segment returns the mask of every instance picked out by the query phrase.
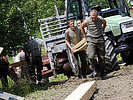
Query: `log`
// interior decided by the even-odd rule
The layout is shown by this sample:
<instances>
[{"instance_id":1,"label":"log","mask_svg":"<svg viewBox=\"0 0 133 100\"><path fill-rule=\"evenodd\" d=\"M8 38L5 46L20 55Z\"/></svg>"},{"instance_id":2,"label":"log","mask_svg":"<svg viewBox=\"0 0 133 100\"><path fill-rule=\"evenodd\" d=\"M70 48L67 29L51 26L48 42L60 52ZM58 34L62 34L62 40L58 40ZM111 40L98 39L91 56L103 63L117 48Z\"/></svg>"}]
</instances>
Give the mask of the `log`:
<instances>
[{"instance_id":1,"label":"log","mask_svg":"<svg viewBox=\"0 0 133 100\"><path fill-rule=\"evenodd\" d=\"M96 90L96 82L94 81L90 81L92 82L87 82L82 84L78 86L79 87L75 89L65 100L89 100L92 96L93 94Z\"/></svg>"}]
</instances>

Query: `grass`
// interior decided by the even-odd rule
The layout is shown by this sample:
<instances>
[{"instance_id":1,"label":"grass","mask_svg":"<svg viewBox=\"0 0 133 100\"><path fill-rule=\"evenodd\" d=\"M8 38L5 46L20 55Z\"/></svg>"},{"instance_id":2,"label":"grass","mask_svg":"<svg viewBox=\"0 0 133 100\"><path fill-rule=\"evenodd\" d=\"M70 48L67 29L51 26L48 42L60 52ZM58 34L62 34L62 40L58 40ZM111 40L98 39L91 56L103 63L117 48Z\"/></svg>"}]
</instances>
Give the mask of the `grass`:
<instances>
[{"instance_id":1,"label":"grass","mask_svg":"<svg viewBox=\"0 0 133 100\"><path fill-rule=\"evenodd\" d=\"M122 56L121 58L120 52L116 57L118 62L121 62L122 60Z\"/></svg>"},{"instance_id":2,"label":"grass","mask_svg":"<svg viewBox=\"0 0 133 100\"><path fill-rule=\"evenodd\" d=\"M15 84L14 80L13 82L8 76L8 83L9 87L7 88L2 88L1 81L0 82L0 90L13 94L18 95L24 97L29 94L39 90L44 90L45 86L42 87L38 85L34 84L28 84L28 82L24 80L20 80L19 83ZM56 76L58 77L56 78L52 77L50 78L50 82L58 82L59 81L68 79L66 75L65 77L64 74L60 74Z\"/></svg>"},{"instance_id":3,"label":"grass","mask_svg":"<svg viewBox=\"0 0 133 100\"><path fill-rule=\"evenodd\" d=\"M61 74L57 75L57 78L52 77L54 76L50 77L50 81L48 82L55 82L65 80L69 79L67 78L68 77L64 75L64 74Z\"/></svg>"},{"instance_id":4,"label":"grass","mask_svg":"<svg viewBox=\"0 0 133 100\"><path fill-rule=\"evenodd\" d=\"M133 16L133 10L130 10L130 14L132 18Z\"/></svg>"},{"instance_id":5,"label":"grass","mask_svg":"<svg viewBox=\"0 0 133 100\"><path fill-rule=\"evenodd\" d=\"M9 88L2 88L1 82L0 85L0 90L13 94L18 95L24 97L30 93L34 92L38 90L43 90L41 89L43 88L38 85L32 84L28 84L28 82L24 81L23 81L20 83L15 84L15 83L11 81L7 82L9 83ZM9 77L8 79L10 80Z\"/></svg>"}]
</instances>

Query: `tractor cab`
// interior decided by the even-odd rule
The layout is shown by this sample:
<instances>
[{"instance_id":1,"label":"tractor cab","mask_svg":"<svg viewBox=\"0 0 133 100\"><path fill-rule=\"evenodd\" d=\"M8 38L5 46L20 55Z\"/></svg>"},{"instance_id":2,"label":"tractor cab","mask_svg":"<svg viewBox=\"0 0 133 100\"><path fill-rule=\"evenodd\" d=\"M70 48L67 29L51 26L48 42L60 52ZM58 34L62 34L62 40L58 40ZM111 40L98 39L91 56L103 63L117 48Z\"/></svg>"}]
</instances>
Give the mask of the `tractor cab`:
<instances>
[{"instance_id":1,"label":"tractor cab","mask_svg":"<svg viewBox=\"0 0 133 100\"><path fill-rule=\"evenodd\" d=\"M129 16L130 15L128 11L129 9L126 2L124 1L126 0L66 0L66 11L67 19L69 19L71 15L72 16L76 19L76 20L81 19L81 20L85 18L85 16L88 16L89 14L89 10L93 9L97 9L97 12L98 10L100 16L105 17L107 17L115 15Z\"/></svg>"},{"instance_id":2,"label":"tractor cab","mask_svg":"<svg viewBox=\"0 0 133 100\"><path fill-rule=\"evenodd\" d=\"M66 13L67 19L68 21L71 17L72 18L76 20L80 20L78 19L83 20L85 17L85 13L87 13L87 8L86 10L85 8L85 4L83 0L66 0ZM89 14L87 14L87 15L88 15Z\"/></svg>"}]
</instances>

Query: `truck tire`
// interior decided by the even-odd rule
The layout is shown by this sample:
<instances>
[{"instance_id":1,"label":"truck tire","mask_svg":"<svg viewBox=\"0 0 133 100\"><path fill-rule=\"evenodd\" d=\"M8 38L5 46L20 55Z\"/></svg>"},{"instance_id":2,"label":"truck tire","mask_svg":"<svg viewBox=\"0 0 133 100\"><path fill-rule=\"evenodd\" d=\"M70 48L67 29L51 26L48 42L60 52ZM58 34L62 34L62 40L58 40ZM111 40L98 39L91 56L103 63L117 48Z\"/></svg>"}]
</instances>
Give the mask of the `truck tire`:
<instances>
[{"instance_id":1,"label":"truck tire","mask_svg":"<svg viewBox=\"0 0 133 100\"><path fill-rule=\"evenodd\" d=\"M104 35L105 43L105 70L107 73L117 69L119 68L116 56L117 55L114 50L115 50L115 47L114 47L112 42L111 41L108 36Z\"/></svg>"}]
</instances>

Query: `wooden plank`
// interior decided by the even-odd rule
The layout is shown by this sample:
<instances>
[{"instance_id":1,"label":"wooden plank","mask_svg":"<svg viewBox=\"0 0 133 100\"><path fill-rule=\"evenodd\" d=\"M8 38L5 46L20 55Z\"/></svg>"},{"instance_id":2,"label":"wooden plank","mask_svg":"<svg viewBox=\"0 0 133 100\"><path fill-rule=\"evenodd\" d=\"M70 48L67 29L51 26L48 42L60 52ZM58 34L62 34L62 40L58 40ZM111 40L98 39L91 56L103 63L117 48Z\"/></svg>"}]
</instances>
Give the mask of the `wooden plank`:
<instances>
[{"instance_id":1,"label":"wooden plank","mask_svg":"<svg viewBox=\"0 0 133 100\"><path fill-rule=\"evenodd\" d=\"M40 23L48 20L53 20L57 18L55 17L49 17L42 19L38 19L39 24Z\"/></svg>"},{"instance_id":2,"label":"wooden plank","mask_svg":"<svg viewBox=\"0 0 133 100\"><path fill-rule=\"evenodd\" d=\"M64 40L58 41L54 43L54 45L61 44L61 43L65 43L65 38Z\"/></svg>"},{"instance_id":3,"label":"wooden plank","mask_svg":"<svg viewBox=\"0 0 133 100\"><path fill-rule=\"evenodd\" d=\"M46 31L43 31L43 33L49 32L57 30L60 30L64 28L65 28L69 27L67 26L68 25L57 28L50 29Z\"/></svg>"},{"instance_id":4,"label":"wooden plank","mask_svg":"<svg viewBox=\"0 0 133 100\"><path fill-rule=\"evenodd\" d=\"M78 48L74 50L74 52L86 50L84 49L87 49L87 42L85 43L81 46Z\"/></svg>"},{"instance_id":5,"label":"wooden plank","mask_svg":"<svg viewBox=\"0 0 133 100\"><path fill-rule=\"evenodd\" d=\"M49 31L49 26L48 28L47 22L43 22L47 25L44 25L47 27L46 31ZM47 32L48 36L51 37L50 32Z\"/></svg>"},{"instance_id":6,"label":"wooden plank","mask_svg":"<svg viewBox=\"0 0 133 100\"><path fill-rule=\"evenodd\" d=\"M71 48L75 51L73 52L75 52L86 49L87 47L87 42L85 38L84 37L81 41Z\"/></svg>"},{"instance_id":7,"label":"wooden plank","mask_svg":"<svg viewBox=\"0 0 133 100\"><path fill-rule=\"evenodd\" d=\"M0 91L0 98L6 100L24 100L24 98L16 95L11 94L6 92Z\"/></svg>"},{"instance_id":8,"label":"wooden plank","mask_svg":"<svg viewBox=\"0 0 133 100\"><path fill-rule=\"evenodd\" d=\"M58 17L54 16L56 17L51 17L40 19L38 19L39 24L40 23L45 21L52 20L56 19ZM59 18L66 18L66 16L64 15L60 15Z\"/></svg>"},{"instance_id":9,"label":"wooden plank","mask_svg":"<svg viewBox=\"0 0 133 100\"><path fill-rule=\"evenodd\" d=\"M73 49L75 49L79 48L82 44L86 43L86 39L84 38L74 46L73 45Z\"/></svg>"},{"instance_id":10,"label":"wooden plank","mask_svg":"<svg viewBox=\"0 0 133 100\"><path fill-rule=\"evenodd\" d=\"M58 10L56 4L55 6L56 17L59 21L60 27L62 27L60 17L59 19L59 15Z\"/></svg>"},{"instance_id":11,"label":"wooden plank","mask_svg":"<svg viewBox=\"0 0 133 100\"><path fill-rule=\"evenodd\" d=\"M44 21L47 22L47 25L59 22L60 21L66 21L66 18L60 19L61 20L54 18L56 19ZM41 24L41 26L44 26L46 24Z\"/></svg>"},{"instance_id":12,"label":"wooden plank","mask_svg":"<svg viewBox=\"0 0 133 100\"><path fill-rule=\"evenodd\" d=\"M50 33L52 34L62 32L66 30L67 29L63 29L58 31L52 32Z\"/></svg>"},{"instance_id":13,"label":"wooden plank","mask_svg":"<svg viewBox=\"0 0 133 100\"><path fill-rule=\"evenodd\" d=\"M58 39L65 39L65 34L60 34L58 35L52 36L52 38L45 38L45 42L48 43Z\"/></svg>"},{"instance_id":14,"label":"wooden plank","mask_svg":"<svg viewBox=\"0 0 133 100\"><path fill-rule=\"evenodd\" d=\"M80 85L79 86L79 87L74 90L67 98L64 99L66 100L89 100L92 96L93 94L96 90L96 86L97 86L95 81L90 81L92 82L87 82Z\"/></svg>"},{"instance_id":15,"label":"wooden plank","mask_svg":"<svg viewBox=\"0 0 133 100\"><path fill-rule=\"evenodd\" d=\"M66 22L64 22L64 23L52 25L48 26L49 28L61 25L64 25L68 23ZM43 27L42 30L46 29L48 27Z\"/></svg>"}]
</instances>

